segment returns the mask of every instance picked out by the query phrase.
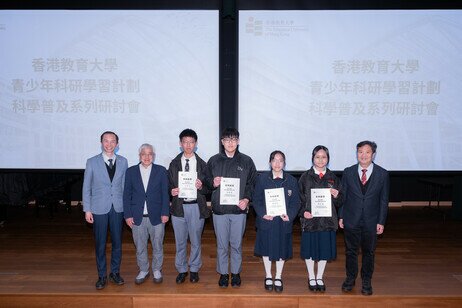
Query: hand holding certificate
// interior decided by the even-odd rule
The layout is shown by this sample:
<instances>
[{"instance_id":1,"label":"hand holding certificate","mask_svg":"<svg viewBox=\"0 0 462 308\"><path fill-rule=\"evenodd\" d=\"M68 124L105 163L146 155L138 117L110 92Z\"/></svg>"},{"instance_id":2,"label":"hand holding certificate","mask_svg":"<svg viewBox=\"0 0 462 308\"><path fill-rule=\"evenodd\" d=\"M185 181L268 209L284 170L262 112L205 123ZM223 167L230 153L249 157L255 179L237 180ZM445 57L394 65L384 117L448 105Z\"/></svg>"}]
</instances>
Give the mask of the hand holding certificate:
<instances>
[{"instance_id":1,"label":"hand holding certificate","mask_svg":"<svg viewBox=\"0 0 462 308\"><path fill-rule=\"evenodd\" d=\"M311 189L311 213L313 217L332 217L332 210L331 197L330 188L325 188L321 189Z\"/></svg>"},{"instance_id":2,"label":"hand holding certificate","mask_svg":"<svg viewBox=\"0 0 462 308\"><path fill-rule=\"evenodd\" d=\"M220 191L220 204L225 205L238 205L239 203L240 183L240 179L238 178L228 178L223 177L221 178Z\"/></svg>"},{"instance_id":3,"label":"hand holding certificate","mask_svg":"<svg viewBox=\"0 0 462 308\"><path fill-rule=\"evenodd\" d=\"M178 174L178 183L179 193L178 197L180 198L191 199L196 199L197 197L197 190L195 185L197 177L197 172L181 172L181 170Z\"/></svg>"},{"instance_id":4,"label":"hand holding certificate","mask_svg":"<svg viewBox=\"0 0 462 308\"><path fill-rule=\"evenodd\" d=\"M265 195L266 211L267 215L272 216L277 216L286 215L286 206L284 192L284 188L275 188L273 189L265 189Z\"/></svg>"}]
</instances>

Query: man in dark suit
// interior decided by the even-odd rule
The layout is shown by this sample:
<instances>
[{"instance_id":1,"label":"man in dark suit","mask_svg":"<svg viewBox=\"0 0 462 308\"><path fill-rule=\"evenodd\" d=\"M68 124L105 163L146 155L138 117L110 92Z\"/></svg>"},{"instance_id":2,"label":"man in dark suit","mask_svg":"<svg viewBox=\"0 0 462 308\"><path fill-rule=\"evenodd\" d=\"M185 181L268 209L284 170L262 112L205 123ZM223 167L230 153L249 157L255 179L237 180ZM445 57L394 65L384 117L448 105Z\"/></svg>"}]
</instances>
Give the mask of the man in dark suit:
<instances>
[{"instance_id":1,"label":"man in dark suit","mask_svg":"<svg viewBox=\"0 0 462 308\"><path fill-rule=\"evenodd\" d=\"M127 169L125 179L125 184L123 196L124 216L126 222L132 230L133 237L136 248L137 258L137 263L139 267L139 273L135 280L135 284L142 284L149 276L148 242L149 238L151 239L153 255L152 265L153 275L153 281L156 283L161 283L163 279L162 275L163 253L163 244L165 225L169 218L169 197L168 190L169 186L167 170L162 166L153 164L154 156L155 155L153 146L149 144L142 144L139 150L140 163Z\"/></svg>"},{"instance_id":2,"label":"man in dark suit","mask_svg":"<svg viewBox=\"0 0 462 308\"><path fill-rule=\"evenodd\" d=\"M96 289L103 289L107 284L106 252L107 230L109 226L112 244L110 281L118 285L125 284L119 273L122 254L123 201L123 189L125 172L128 165L126 158L114 153L118 145L118 137L114 132L106 131L100 137L103 152L87 160L84 176L82 193L83 199L83 210L85 213L85 218L88 223L93 224L97 268L99 277L96 283Z\"/></svg>"},{"instance_id":3,"label":"man in dark suit","mask_svg":"<svg viewBox=\"0 0 462 308\"><path fill-rule=\"evenodd\" d=\"M346 257L346 278L342 286L343 292L349 292L353 289L358 272L358 251L361 246L362 253L362 265L361 269L362 287L361 291L363 295L373 295L371 281L374 268L374 255L377 239L377 235L383 234L388 208L389 182L389 176L387 171L378 165L373 163L377 147L376 143L369 141L363 141L357 144L357 157L358 163L345 169L342 178L342 182L344 197L344 202L339 212L339 226L344 229Z\"/></svg>"}]
</instances>

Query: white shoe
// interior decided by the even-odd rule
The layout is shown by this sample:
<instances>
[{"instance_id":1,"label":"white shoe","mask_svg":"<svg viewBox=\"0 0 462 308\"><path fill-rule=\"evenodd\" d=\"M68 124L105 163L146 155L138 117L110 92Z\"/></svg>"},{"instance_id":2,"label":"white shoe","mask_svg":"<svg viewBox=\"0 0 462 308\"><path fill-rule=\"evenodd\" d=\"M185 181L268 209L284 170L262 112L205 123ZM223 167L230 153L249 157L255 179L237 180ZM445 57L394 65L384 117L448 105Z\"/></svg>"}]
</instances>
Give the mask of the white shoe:
<instances>
[{"instance_id":1,"label":"white shoe","mask_svg":"<svg viewBox=\"0 0 462 308\"><path fill-rule=\"evenodd\" d=\"M149 272L140 271L138 275L135 279L135 284L140 284L144 282L149 276Z\"/></svg>"},{"instance_id":2,"label":"white shoe","mask_svg":"<svg viewBox=\"0 0 462 308\"><path fill-rule=\"evenodd\" d=\"M163 280L162 273L158 270L154 271L153 274L154 278L153 279L154 283L161 283Z\"/></svg>"}]
</instances>

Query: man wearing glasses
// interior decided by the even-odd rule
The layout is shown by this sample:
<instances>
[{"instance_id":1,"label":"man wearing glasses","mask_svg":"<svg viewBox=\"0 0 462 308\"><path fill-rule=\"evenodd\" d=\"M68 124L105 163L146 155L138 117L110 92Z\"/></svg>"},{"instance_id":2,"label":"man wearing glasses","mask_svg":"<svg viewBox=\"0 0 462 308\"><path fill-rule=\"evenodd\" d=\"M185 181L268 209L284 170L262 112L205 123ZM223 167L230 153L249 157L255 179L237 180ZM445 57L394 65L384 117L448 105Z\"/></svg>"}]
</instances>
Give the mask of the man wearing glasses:
<instances>
[{"instance_id":1,"label":"man wearing glasses","mask_svg":"<svg viewBox=\"0 0 462 308\"><path fill-rule=\"evenodd\" d=\"M221 141L224 151L211 157L207 164L207 170L206 183L212 190L212 200L213 220L217 243L217 271L220 275L218 285L224 288L228 287L229 281L229 271L228 267L229 257L229 247L231 247L230 259L231 283L232 287L239 287L241 283L240 273L242 269L242 239L245 229L248 206L251 199L257 174L255 165L250 157L238 151L239 139L239 133L237 129L233 128L225 128L221 135ZM225 182L238 183L238 187L234 187L239 196L235 203L226 201L221 195L224 190L224 185L221 185ZM234 184L225 184L231 188Z\"/></svg>"}]
</instances>

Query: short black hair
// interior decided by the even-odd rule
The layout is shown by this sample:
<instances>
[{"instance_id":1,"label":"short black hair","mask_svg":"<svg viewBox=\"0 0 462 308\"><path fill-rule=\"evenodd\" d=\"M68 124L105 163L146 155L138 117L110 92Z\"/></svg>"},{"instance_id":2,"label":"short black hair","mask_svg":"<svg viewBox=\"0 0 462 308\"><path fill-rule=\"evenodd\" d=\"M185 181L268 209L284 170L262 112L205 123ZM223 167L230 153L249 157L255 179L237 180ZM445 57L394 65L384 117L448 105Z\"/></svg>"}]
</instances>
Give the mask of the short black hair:
<instances>
[{"instance_id":1,"label":"short black hair","mask_svg":"<svg viewBox=\"0 0 462 308\"><path fill-rule=\"evenodd\" d=\"M270 155L269 162L271 162L275 157L275 155L279 154L283 157L284 163L285 165L286 159L285 155L282 151L278 150L273 151Z\"/></svg>"},{"instance_id":2,"label":"short black hair","mask_svg":"<svg viewBox=\"0 0 462 308\"><path fill-rule=\"evenodd\" d=\"M376 153L377 148L377 144L375 142L367 140L363 141L362 141L358 143L356 147L357 151L358 151L360 147L362 147L366 145L369 145L371 148L373 153Z\"/></svg>"},{"instance_id":3,"label":"short black hair","mask_svg":"<svg viewBox=\"0 0 462 308\"><path fill-rule=\"evenodd\" d=\"M313 149L312 154L312 163L314 163L314 158L317 152L321 150L324 150L326 152L327 158L327 164L328 164L330 160L330 156L328 148L322 145L318 145Z\"/></svg>"},{"instance_id":4,"label":"short black hair","mask_svg":"<svg viewBox=\"0 0 462 308\"><path fill-rule=\"evenodd\" d=\"M221 139L226 138L239 138L239 131L235 128L228 127L223 130L221 134Z\"/></svg>"},{"instance_id":5,"label":"short black hair","mask_svg":"<svg viewBox=\"0 0 462 308\"><path fill-rule=\"evenodd\" d=\"M115 136L117 144L119 142L119 138L117 134L111 131L106 131L102 133L100 137L100 142L104 141L103 140L104 135L107 134L113 134Z\"/></svg>"},{"instance_id":6,"label":"short black hair","mask_svg":"<svg viewBox=\"0 0 462 308\"><path fill-rule=\"evenodd\" d=\"M183 137L190 137L194 139L197 142L198 137L195 131L189 128L187 128L182 131L179 136L180 141L181 141Z\"/></svg>"}]
</instances>

